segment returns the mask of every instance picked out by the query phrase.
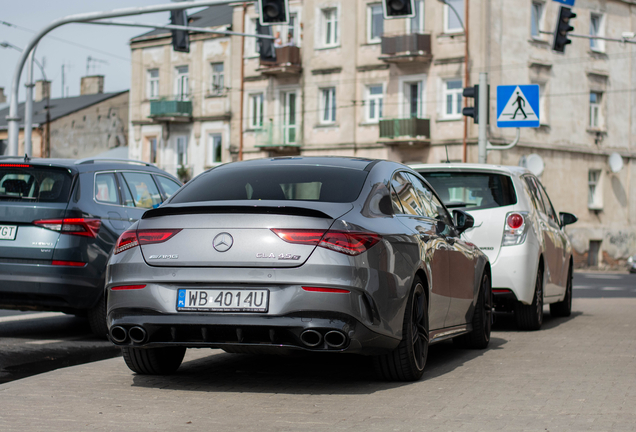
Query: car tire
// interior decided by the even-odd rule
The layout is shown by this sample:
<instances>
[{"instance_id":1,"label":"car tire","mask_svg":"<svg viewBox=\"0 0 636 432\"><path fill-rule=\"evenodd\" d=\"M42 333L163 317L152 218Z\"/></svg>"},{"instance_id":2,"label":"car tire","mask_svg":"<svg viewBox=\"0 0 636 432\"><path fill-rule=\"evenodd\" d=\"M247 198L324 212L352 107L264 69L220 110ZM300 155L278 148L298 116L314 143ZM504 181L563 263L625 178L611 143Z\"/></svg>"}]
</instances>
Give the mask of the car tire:
<instances>
[{"instance_id":1,"label":"car tire","mask_svg":"<svg viewBox=\"0 0 636 432\"><path fill-rule=\"evenodd\" d=\"M493 312L493 301L491 284L488 274L483 273L480 290L472 320L472 330L470 333L454 338L453 342L462 348L485 349L489 345L492 326Z\"/></svg>"},{"instance_id":2,"label":"car tire","mask_svg":"<svg viewBox=\"0 0 636 432\"><path fill-rule=\"evenodd\" d=\"M122 353L125 361L130 370L138 374L147 375L167 375L176 372L183 360L186 351L185 347L142 348L122 347Z\"/></svg>"},{"instance_id":3,"label":"car tire","mask_svg":"<svg viewBox=\"0 0 636 432\"><path fill-rule=\"evenodd\" d=\"M96 306L91 309L87 310L87 317L89 321L89 325L93 334L100 338L107 339L108 331L106 312L106 305L105 296L102 296Z\"/></svg>"},{"instance_id":4,"label":"car tire","mask_svg":"<svg viewBox=\"0 0 636 432\"><path fill-rule=\"evenodd\" d=\"M531 305L525 305L520 302L516 304L515 312L516 322L518 327L523 330L538 330L541 328L543 321L543 269L539 268L537 272L533 301Z\"/></svg>"},{"instance_id":5,"label":"car tire","mask_svg":"<svg viewBox=\"0 0 636 432\"><path fill-rule=\"evenodd\" d=\"M572 305L572 267L570 266L568 273L568 277L566 285L566 290L564 299L562 301L550 304L550 312L551 316L556 317L568 317L571 315Z\"/></svg>"},{"instance_id":6,"label":"car tire","mask_svg":"<svg viewBox=\"0 0 636 432\"><path fill-rule=\"evenodd\" d=\"M425 289L420 279L416 278L409 296L404 316L402 333L403 337L397 348L392 353L374 357L374 365L377 375L383 379L391 381L417 381L422 377L427 358L429 342L428 319L428 307Z\"/></svg>"}]
</instances>

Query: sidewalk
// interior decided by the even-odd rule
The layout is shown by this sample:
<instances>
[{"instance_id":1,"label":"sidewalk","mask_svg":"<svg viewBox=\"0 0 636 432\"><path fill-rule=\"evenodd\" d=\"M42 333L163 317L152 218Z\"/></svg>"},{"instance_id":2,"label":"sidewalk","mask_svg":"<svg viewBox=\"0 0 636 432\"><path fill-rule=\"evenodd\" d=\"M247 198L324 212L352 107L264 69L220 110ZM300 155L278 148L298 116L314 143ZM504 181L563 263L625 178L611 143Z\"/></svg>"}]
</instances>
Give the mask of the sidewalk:
<instances>
[{"instance_id":1,"label":"sidewalk","mask_svg":"<svg viewBox=\"0 0 636 432\"><path fill-rule=\"evenodd\" d=\"M0 431L235 431L517 431L636 431L636 299L575 299L573 316L568 319L552 319L547 312L544 328L538 332L518 332L510 320L500 319L493 335L490 348L483 351L459 350L450 343L432 346L424 378L416 383L388 383L375 381L364 359L346 356L309 358L261 357L228 354L214 350L189 350L184 364L176 375L168 377L134 376L119 358L63 369L0 385Z\"/></svg>"}]
</instances>

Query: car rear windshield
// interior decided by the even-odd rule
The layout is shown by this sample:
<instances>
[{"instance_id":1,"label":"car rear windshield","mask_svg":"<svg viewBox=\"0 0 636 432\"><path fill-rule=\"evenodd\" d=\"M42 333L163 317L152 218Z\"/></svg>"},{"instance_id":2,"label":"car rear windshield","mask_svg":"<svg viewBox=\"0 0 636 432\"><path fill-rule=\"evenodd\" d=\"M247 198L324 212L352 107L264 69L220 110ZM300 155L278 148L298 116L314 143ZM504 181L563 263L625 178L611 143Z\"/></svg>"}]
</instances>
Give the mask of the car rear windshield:
<instances>
[{"instance_id":1,"label":"car rear windshield","mask_svg":"<svg viewBox=\"0 0 636 432\"><path fill-rule=\"evenodd\" d=\"M420 172L422 176L426 178L448 208L465 208L469 210L494 208L511 205L517 203L517 198L511 178L507 175L490 173L446 172Z\"/></svg>"},{"instance_id":2,"label":"car rear windshield","mask_svg":"<svg viewBox=\"0 0 636 432\"><path fill-rule=\"evenodd\" d=\"M367 171L346 168L310 165L275 165L261 166L230 164L204 173L185 185L172 199L170 203L235 200L276 200L313 201L343 203L355 201L359 195L367 175Z\"/></svg>"},{"instance_id":3,"label":"car rear windshield","mask_svg":"<svg viewBox=\"0 0 636 432\"><path fill-rule=\"evenodd\" d=\"M67 202L68 200L72 182L72 177L68 170L61 168L41 167L17 164L0 164L0 200L7 201L50 202Z\"/></svg>"}]
</instances>

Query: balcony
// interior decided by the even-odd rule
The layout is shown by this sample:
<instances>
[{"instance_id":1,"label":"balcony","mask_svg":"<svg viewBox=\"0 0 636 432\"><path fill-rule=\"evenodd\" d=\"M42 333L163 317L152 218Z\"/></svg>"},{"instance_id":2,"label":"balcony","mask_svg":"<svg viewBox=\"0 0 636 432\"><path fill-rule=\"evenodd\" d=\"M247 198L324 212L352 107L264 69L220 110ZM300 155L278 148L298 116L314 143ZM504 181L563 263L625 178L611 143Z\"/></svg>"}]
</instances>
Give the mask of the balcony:
<instances>
[{"instance_id":1,"label":"balcony","mask_svg":"<svg viewBox=\"0 0 636 432\"><path fill-rule=\"evenodd\" d=\"M432 58L431 47L431 34L415 34L388 36L382 36L381 43L381 55L379 59L387 63L429 62Z\"/></svg>"},{"instance_id":2,"label":"balcony","mask_svg":"<svg viewBox=\"0 0 636 432\"><path fill-rule=\"evenodd\" d=\"M419 118L408 118L404 119L390 119L380 120L380 138L379 142L389 145L426 145L430 143L430 120Z\"/></svg>"},{"instance_id":3,"label":"balcony","mask_svg":"<svg viewBox=\"0 0 636 432\"><path fill-rule=\"evenodd\" d=\"M156 120L171 121L189 121L192 116L192 102L184 100L175 100L163 99L150 102L150 117Z\"/></svg>"},{"instance_id":4,"label":"balcony","mask_svg":"<svg viewBox=\"0 0 636 432\"><path fill-rule=\"evenodd\" d=\"M256 133L256 142L255 147L272 152L297 154L301 145L300 141L298 125L289 125L278 123L270 122Z\"/></svg>"},{"instance_id":5,"label":"balcony","mask_svg":"<svg viewBox=\"0 0 636 432\"><path fill-rule=\"evenodd\" d=\"M301 55L300 48L295 46L284 46L286 47L276 48L276 61L272 62L260 60L260 68L256 70L264 75L270 75L282 77L299 75L301 71Z\"/></svg>"}]
</instances>

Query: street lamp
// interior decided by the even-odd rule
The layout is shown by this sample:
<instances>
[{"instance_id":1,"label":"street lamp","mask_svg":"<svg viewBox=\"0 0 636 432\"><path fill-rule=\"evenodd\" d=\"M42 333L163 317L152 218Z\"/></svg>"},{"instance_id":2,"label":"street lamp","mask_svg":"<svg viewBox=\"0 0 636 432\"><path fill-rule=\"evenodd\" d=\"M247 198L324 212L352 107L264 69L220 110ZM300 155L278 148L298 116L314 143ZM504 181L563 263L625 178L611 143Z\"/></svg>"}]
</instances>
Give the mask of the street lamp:
<instances>
[{"instance_id":1,"label":"street lamp","mask_svg":"<svg viewBox=\"0 0 636 432\"><path fill-rule=\"evenodd\" d=\"M36 47L35 46L28 56L30 57L29 66L27 70L27 78L25 86L27 87L27 91L25 109L25 126L24 133L25 137L24 150L26 155L32 155L32 134L33 112L33 88L35 84L33 82L33 63L37 64L42 74L44 82L48 81L42 64L36 59L34 55ZM24 50L8 42L5 41L0 43L0 47L13 49L20 52ZM46 96L47 122L48 120L49 92L47 91Z\"/></svg>"}]
</instances>

